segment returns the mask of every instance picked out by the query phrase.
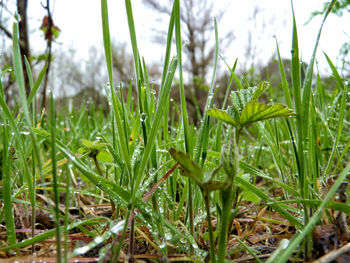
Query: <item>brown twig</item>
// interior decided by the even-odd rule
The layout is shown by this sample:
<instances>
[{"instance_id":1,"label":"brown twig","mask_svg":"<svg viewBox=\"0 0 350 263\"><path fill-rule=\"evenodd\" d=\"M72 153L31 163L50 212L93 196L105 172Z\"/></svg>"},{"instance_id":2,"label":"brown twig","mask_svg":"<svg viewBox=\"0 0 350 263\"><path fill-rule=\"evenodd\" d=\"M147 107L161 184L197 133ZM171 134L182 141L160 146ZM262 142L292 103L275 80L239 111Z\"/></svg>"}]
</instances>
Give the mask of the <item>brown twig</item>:
<instances>
[{"instance_id":1,"label":"brown twig","mask_svg":"<svg viewBox=\"0 0 350 263\"><path fill-rule=\"evenodd\" d=\"M48 76L49 76L52 52L51 50L52 40L53 39L47 38L45 37L47 41L47 50L48 54L47 63L47 68L46 73L44 79L43 89L42 94L42 108L45 108L46 104L46 95L48 80ZM50 9L50 0L47 0L46 2L46 6L42 6L47 10L48 22L48 26L46 30L50 33L52 34L52 30L53 24L52 17Z\"/></svg>"}]
</instances>

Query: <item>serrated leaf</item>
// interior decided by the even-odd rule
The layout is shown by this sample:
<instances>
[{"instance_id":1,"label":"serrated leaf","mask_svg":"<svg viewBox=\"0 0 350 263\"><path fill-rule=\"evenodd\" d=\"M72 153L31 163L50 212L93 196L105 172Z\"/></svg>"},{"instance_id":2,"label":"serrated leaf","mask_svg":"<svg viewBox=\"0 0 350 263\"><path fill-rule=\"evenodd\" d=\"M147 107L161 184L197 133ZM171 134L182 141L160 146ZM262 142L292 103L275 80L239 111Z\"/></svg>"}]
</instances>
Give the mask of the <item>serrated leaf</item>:
<instances>
[{"instance_id":1,"label":"serrated leaf","mask_svg":"<svg viewBox=\"0 0 350 263\"><path fill-rule=\"evenodd\" d=\"M232 107L233 107L238 111L239 115L240 115L245 105L250 101L251 101L255 93L257 92L258 88L256 87L249 87L249 88L242 90L235 91L231 93Z\"/></svg>"},{"instance_id":2,"label":"serrated leaf","mask_svg":"<svg viewBox=\"0 0 350 263\"><path fill-rule=\"evenodd\" d=\"M290 109L285 106L286 105L279 104L269 105L255 101L250 101L250 102L246 104L244 108L240 117L240 126L243 127L254 122L260 121L272 118L285 117L289 116L294 115L294 112Z\"/></svg>"},{"instance_id":3,"label":"serrated leaf","mask_svg":"<svg viewBox=\"0 0 350 263\"><path fill-rule=\"evenodd\" d=\"M250 99L253 100L257 100L261 95L269 86L268 82L261 82L258 86L254 93L253 94L252 98Z\"/></svg>"},{"instance_id":4,"label":"serrated leaf","mask_svg":"<svg viewBox=\"0 0 350 263\"><path fill-rule=\"evenodd\" d=\"M201 184L203 180L204 176L203 172L199 165L192 160L189 155L181 151L179 151L173 148L169 148L169 152L175 161L177 161L181 166L181 167L180 171L183 176L189 177L196 181L199 184Z\"/></svg>"},{"instance_id":5,"label":"serrated leaf","mask_svg":"<svg viewBox=\"0 0 350 263\"><path fill-rule=\"evenodd\" d=\"M235 126L237 125L236 122L227 112L220 109L214 108L212 108L208 110L207 113L209 116L222 121L224 122L232 125Z\"/></svg>"},{"instance_id":6,"label":"serrated leaf","mask_svg":"<svg viewBox=\"0 0 350 263\"><path fill-rule=\"evenodd\" d=\"M97 157L97 160L104 162L113 162L113 158L111 154L107 151L103 150L98 153L96 159Z\"/></svg>"}]
</instances>

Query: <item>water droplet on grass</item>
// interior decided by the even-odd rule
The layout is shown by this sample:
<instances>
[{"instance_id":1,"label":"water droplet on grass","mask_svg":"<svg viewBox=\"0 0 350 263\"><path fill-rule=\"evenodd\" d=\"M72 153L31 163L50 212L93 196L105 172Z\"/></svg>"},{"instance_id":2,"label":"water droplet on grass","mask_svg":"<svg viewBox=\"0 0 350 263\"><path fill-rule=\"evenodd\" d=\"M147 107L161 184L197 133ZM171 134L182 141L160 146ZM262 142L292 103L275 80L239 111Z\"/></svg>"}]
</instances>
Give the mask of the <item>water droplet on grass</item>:
<instances>
[{"instance_id":1,"label":"water droplet on grass","mask_svg":"<svg viewBox=\"0 0 350 263\"><path fill-rule=\"evenodd\" d=\"M111 225L110 230L113 234L117 234L122 231L123 227L125 223L125 220L122 220L114 224L114 221Z\"/></svg>"},{"instance_id":2,"label":"water droplet on grass","mask_svg":"<svg viewBox=\"0 0 350 263\"><path fill-rule=\"evenodd\" d=\"M163 240L162 240L159 246L160 249L164 249L166 245L166 242Z\"/></svg>"},{"instance_id":3,"label":"water droplet on grass","mask_svg":"<svg viewBox=\"0 0 350 263\"><path fill-rule=\"evenodd\" d=\"M74 253L80 255L82 255L88 252L89 250L89 246L85 246L78 248L74 249Z\"/></svg>"},{"instance_id":4,"label":"water droplet on grass","mask_svg":"<svg viewBox=\"0 0 350 263\"><path fill-rule=\"evenodd\" d=\"M156 173L156 168L153 167L149 169L149 175L152 176Z\"/></svg>"},{"instance_id":5,"label":"water droplet on grass","mask_svg":"<svg viewBox=\"0 0 350 263\"><path fill-rule=\"evenodd\" d=\"M143 122L147 119L147 115L144 111L143 113L141 113L140 117L140 121Z\"/></svg>"},{"instance_id":6,"label":"water droplet on grass","mask_svg":"<svg viewBox=\"0 0 350 263\"><path fill-rule=\"evenodd\" d=\"M170 240L172 239L172 234L170 232L166 232L168 233L165 233L165 239L169 241Z\"/></svg>"}]
</instances>

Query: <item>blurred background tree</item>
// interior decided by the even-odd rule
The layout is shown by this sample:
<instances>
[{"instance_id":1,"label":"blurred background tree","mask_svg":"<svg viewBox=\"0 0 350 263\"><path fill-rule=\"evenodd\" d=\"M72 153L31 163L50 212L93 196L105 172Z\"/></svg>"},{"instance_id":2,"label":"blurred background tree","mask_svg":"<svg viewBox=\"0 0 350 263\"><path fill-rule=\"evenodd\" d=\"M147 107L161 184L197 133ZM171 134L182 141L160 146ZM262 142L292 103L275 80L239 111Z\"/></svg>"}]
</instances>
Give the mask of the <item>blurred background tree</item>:
<instances>
[{"instance_id":1,"label":"blurred background tree","mask_svg":"<svg viewBox=\"0 0 350 263\"><path fill-rule=\"evenodd\" d=\"M30 49L29 35L28 28L28 16L27 14L28 0L17 0L15 4L16 4L16 10L18 15L19 23L19 30L20 48L21 54L25 56L29 59L31 54ZM12 25L13 24L9 23L10 19L14 14L11 13L7 7L10 1L1 1L0 4L1 11L0 14L0 32L5 36L10 39L12 38ZM25 80L25 85L26 93L29 94L30 90L29 81L24 62L24 57L22 57L22 63ZM9 86L5 87L9 89Z\"/></svg>"},{"instance_id":2,"label":"blurred background tree","mask_svg":"<svg viewBox=\"0 0 350 263\"><path fill-rule=\"evenodd\" d=\"M58 97L62 97L62 106L70 98L74 98L73 106L80 107L82 102L86 99L98 106L108 107L106 100L100 100L104 95L104 87L106 83L105 60L103 50L96 45L90 49L84 57L79 56L79 50L68 49L69 43L63 43L61 39L55 43L52 55L48 56L48 48L37 49L36 42L30 38L34 32L39 32L39 25L34 28L29 27L34 19L44 24L45 18L39 17L31 18L28 12L28 0L0 0L0 32L2 44L7 40L6 45L2 45L1 70L8 70L11 66L11 43L13 14L14 10L21 14L20 30L24 32L20 42L26 49L21 52L29 58L33 68L34 76L38 73L45 63L51 62L51 69L45 86L54 91ZM208 85L211 75L215 44L213 16L224 23L230 1L218 4L213 0L184 0L181 4L181 16L184 44L184 59L186 94L189 116L195 123L202 113L206 99ZM262 79L270 81L272 87L279 91L280 79L275 51L267 55L262 44L275 30L275 25L286 25L286 21L278 18L278 24L274 19L273 15L268 17L264 6L253 3L246 13L244 30L248 34L234 43L235 37L232 28L228 34L219 34L220 44L220 51L224 53L230 44L243 43L244 54L238 61L239 69L235 72L246 86L256 85ZM120 82L123 87L128 87L130 82L134 75L133 61L130 47L124 42L112 41L113 68L117 87ZM167 25L172 4L172 0L164 1L142 0L142 8L149 7L155 14L151 24L154 33L151 37L156 42L164 44L166 33L162 31L162 25ZM220 87L215 96L215 104L220 105L223 99L230 75L225 65L220 61L217 73L216 82ZM14 86L13 72L8 71L2 78L6 99L16 100L16 94L17 90ZM155 80L155 89L157 89L157 82L160 78L162 60L156 57L155 62L146 59L150 81ZM342 67L344 77L350 74L349 58L350 40L341 47L339 59L343 65L338 64L338 68ZM349 13L350 5L350 0L339 0L333 11L336 15L342 16ZM51 45L54 40L48 41L47 32L47 26L41 28L44 32L38 40ZM35 3L36 8L43 8L46 17L48 0ZM177 102L179 97L178 89L174 88L172 92L173 103ZM43 101L46 94L42 86L37 97ZM284 59L283 63L288 72L290 63L289 59ZM262 62L261 57L262 53L271 60ZM312 12L312 17L321 14L324 10ZM34 43L30 47L29 38ZM236 38L240 31L235 31ZM55 27L52 20L51 26ZM27 30L27 41L25 36ZM25 21L26 26L22 26Z\"/></svg>"}]
</instances>

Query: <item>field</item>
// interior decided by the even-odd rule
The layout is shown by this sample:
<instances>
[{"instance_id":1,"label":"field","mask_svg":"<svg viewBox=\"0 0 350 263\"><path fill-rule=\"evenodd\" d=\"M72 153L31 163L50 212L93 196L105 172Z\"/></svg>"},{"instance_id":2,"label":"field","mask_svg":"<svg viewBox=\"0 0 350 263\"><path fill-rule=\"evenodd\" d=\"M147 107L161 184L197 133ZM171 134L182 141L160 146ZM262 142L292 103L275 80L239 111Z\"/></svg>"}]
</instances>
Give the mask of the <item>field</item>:
<instances>
[{"instance_id":1,"label":"field","mask_svg":"<svg viewBox=\"0 0 350 263\"><path fill-rule=\"evenodd\" d=\"M54 96L50 93L49 107L40 109L35 104L37 93L46 72L45 66L36 79L30 78L31 92L26 95L20 54L17 22L13 26L13 67L19 94L18 107L9 107L2 91L0 96L1 114L0 136L2 204L0 214L2 220L0 254L4 261L38 262L160 262L311 262L321 256L327 257L321 262L347 262L349 248L348 217L350 206L346 196L348 188L350 134L349 83L343 79L332 62L325 53L332 75L327 84L315 71L315 56L320 35L315 39L314 53L304 73L300 63L297 30L294 20L291 66L291 82L287 81L286 71L276 44L280 75L280 88L270 86L269 82L261 81L256 87L249 87L235 73L236 64L232 67L226 64L230 79L227 87L217 87L215 80L218 60L223 60L220 54L215 20L216 46L214 64L204 112L199 123L189 123L183 77L180 17L180 0L175 0L169 26L160 88L156 91L149 79L146 66L139 54L130 0L125 2L133 51L136 79L131 81L129 87L122 87L113 76L107 1L102 0L103 39L109 80L105 87L110 110L106 113L88 102L79 110L67 108L64 114L56 110ZM180 101L173 112L169 110L176 103L170 99L170 89L179 89ZM221 105L212 105L219 88L224 90L225 97ZM324 22L335 0L324 15ZM176 50L176 56L171 58L171 49ZM27 72L32 76L28 65Z\"/></svg>"}]
</instances>

